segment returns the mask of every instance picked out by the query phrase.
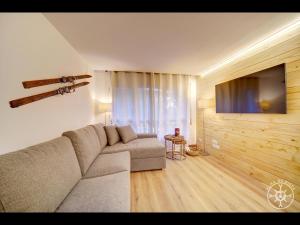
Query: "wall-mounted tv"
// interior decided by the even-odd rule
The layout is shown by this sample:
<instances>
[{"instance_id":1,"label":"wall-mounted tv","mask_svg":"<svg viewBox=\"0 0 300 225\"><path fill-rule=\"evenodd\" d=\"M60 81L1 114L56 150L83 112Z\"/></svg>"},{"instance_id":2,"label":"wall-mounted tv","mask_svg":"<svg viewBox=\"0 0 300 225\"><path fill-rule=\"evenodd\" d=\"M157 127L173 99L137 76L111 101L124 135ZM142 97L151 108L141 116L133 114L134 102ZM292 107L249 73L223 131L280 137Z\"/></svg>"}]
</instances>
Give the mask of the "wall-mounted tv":
<instances>
[{"instance_id":1,"label":"wall-mounted tv","mask_svg":"<svg viewBox=\"0 0 300 225\"><path fill-rule=\"evenodd\" d=\"M252 74L251 74L226 82L216 85L215 89L216 95L216 113L255 113L286 114L286 96L285 73L285 64L281 64Z\"/></svg>"}]
</instances>

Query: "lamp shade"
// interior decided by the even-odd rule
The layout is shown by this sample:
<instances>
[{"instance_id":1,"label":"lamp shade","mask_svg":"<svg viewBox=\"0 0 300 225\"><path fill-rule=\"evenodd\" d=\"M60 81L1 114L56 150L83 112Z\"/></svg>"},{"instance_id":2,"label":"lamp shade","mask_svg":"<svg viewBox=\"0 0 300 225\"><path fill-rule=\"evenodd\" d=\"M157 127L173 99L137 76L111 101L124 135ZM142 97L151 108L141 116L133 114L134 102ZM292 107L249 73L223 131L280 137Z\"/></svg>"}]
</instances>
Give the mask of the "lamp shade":
<instances>
[{"instance_id":1,"label":"lamp shade","mask_svg":"<svg viewBox=\"0 0 300 225\"><path fill-rule=\"evenodd\" d=\"M99 103L98 107L100 112L103 113L107 112L111 112L112 110L112 104L110 103L101 103L103 102Z\"/></svg>"}]
</instances>

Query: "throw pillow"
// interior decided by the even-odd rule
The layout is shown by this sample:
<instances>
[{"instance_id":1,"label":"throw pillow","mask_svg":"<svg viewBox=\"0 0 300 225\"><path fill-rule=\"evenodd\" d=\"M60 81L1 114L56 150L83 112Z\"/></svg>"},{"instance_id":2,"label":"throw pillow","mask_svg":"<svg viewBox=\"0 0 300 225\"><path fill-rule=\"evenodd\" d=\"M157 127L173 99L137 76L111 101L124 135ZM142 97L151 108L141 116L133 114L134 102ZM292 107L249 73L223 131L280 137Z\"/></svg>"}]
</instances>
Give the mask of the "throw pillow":
<instances>
[{"instance_id":1,"label":"throw pillow","mask_svg":"<svg viewBox=\"0 0 300 225\"><path fill-rule=\"evenodd\" d=\"M134 131L130 125L126 125L128 126L121 126L117 127L118 132L121 138L123 143L127 143L132 140L137 139L138 136L137 135Z\"/></svg>"},{"instance_id":2,"label":"throw pillow","mask_svg":"<svg viewBox=\"0 0 300 225\"><path fill-rule=\"evenodd\" d=\"M118 132L116 128L116 126L104 126L107 137L108 143L110 146L115 144L116 143L120 141L120 137Z\"/></svg>"}]
</instances>

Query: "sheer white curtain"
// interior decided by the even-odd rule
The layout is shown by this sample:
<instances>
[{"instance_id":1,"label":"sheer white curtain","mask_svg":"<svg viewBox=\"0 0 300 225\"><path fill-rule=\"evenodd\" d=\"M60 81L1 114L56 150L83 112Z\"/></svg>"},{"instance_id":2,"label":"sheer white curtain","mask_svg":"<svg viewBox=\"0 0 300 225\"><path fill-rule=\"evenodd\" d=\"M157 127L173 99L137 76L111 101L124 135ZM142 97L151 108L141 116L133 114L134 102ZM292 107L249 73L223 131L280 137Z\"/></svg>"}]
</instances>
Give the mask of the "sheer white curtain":
<instances>
[{"instance_id":1,"label":"sheer white curtain","mask_svg":"<svg viewBox=\"0 0 300 225\"><path fill-rule=\"evenodd\" d=\"M113 114L112 112L113 122L118 125L122 125L131 124L136 132L153 133L157 133L159 138L162 140L165 134L174 134L174 128L179 127L182 135L184 135L189 141L191 126L191 98L191 83L195 81L195 77L188 75L150 73L128 72L112 72Z\"/></svg>"}]
</instances>

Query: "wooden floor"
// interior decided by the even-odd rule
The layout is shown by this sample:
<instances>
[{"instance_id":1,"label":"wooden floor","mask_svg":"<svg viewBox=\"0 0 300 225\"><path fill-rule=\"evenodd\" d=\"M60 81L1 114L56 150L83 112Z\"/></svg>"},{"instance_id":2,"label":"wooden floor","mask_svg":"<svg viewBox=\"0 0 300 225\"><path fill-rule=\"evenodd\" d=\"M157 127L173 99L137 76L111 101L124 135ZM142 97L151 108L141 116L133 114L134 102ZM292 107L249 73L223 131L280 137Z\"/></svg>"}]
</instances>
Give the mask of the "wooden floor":
<instances>
[{"instance_id":1,"label":"wooden floor","mask_svg":"<svg viewBox=\"0 0 300 225\"><path fill-rule=\"evenodd\" d=\"M167 159L167 168L163 170L139 172L131 173L131 211L134 212L259 212L280 211L271 207L267 201L266 196L266 190L267 186L238 171L235 171L213 156L198 156L196 157L189 157L185 160L181 161ZM300 211L300 206L299 202L294 201L292 205L284 211Z\"/></svg>"}]
</instances>

